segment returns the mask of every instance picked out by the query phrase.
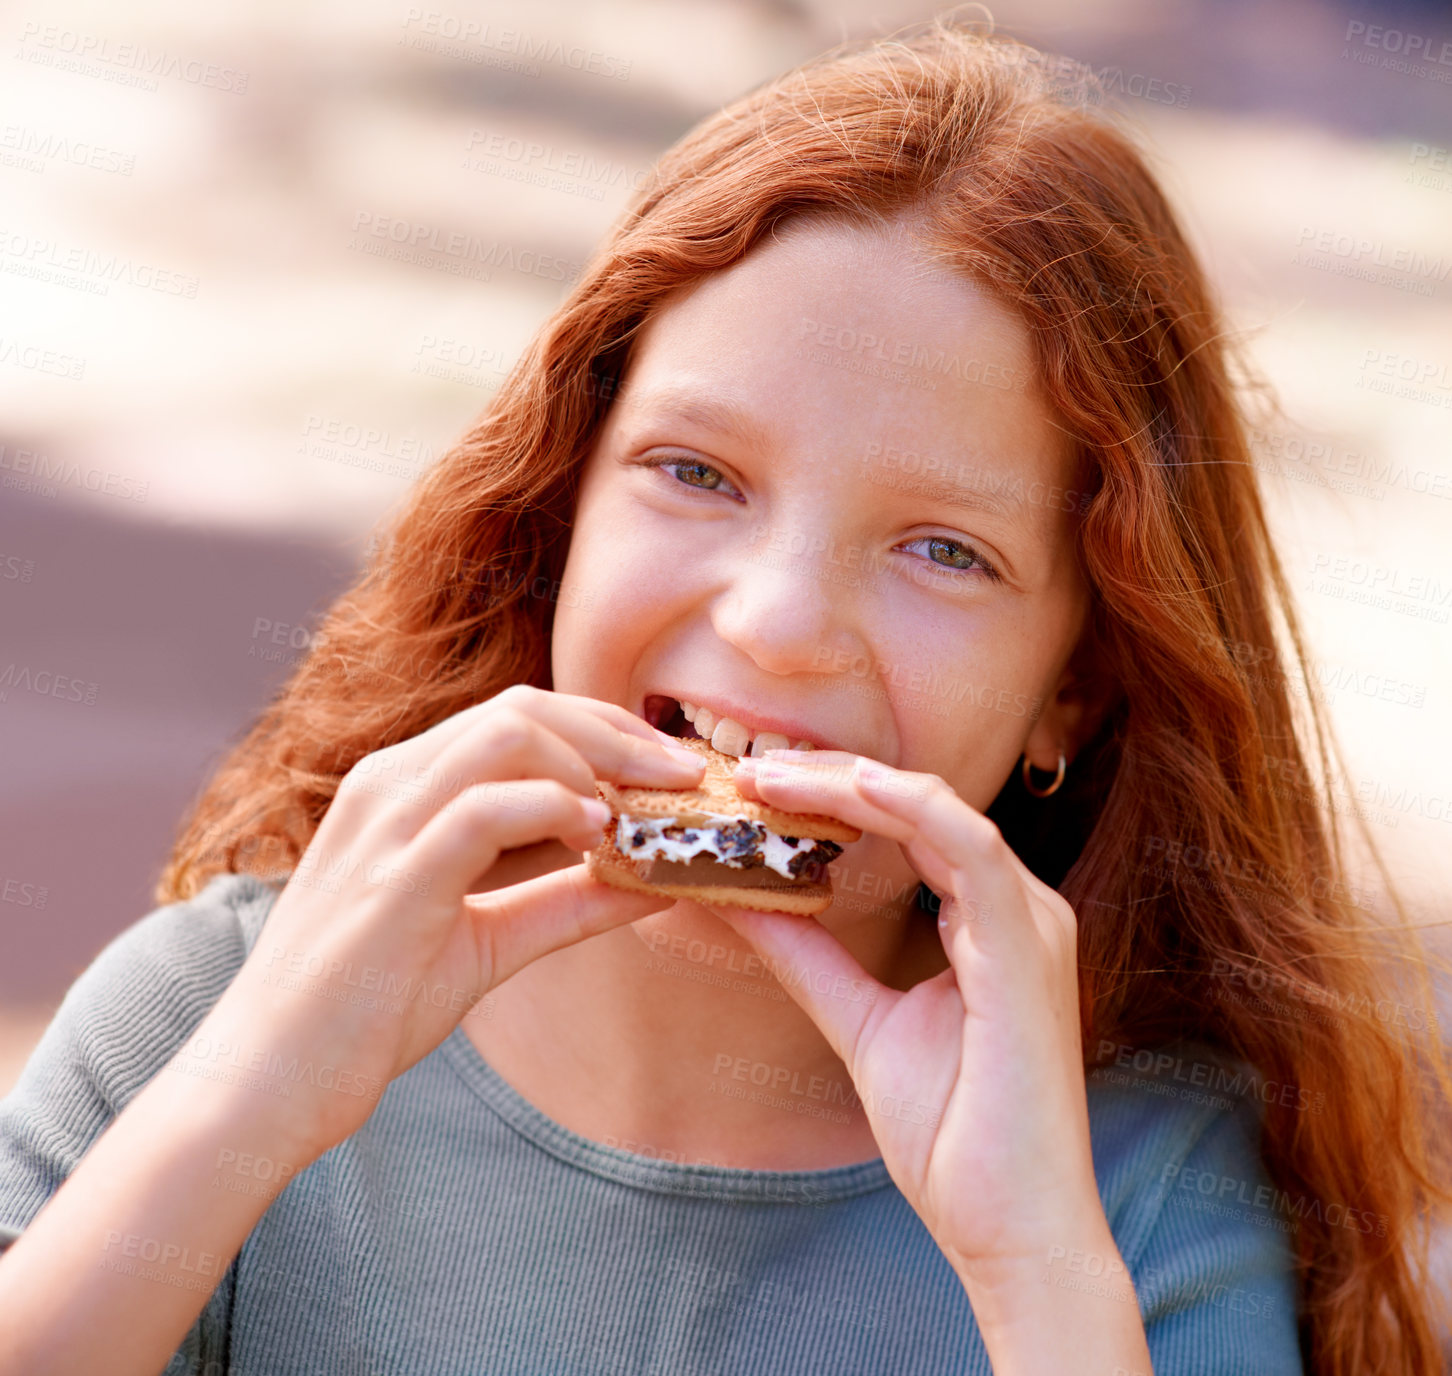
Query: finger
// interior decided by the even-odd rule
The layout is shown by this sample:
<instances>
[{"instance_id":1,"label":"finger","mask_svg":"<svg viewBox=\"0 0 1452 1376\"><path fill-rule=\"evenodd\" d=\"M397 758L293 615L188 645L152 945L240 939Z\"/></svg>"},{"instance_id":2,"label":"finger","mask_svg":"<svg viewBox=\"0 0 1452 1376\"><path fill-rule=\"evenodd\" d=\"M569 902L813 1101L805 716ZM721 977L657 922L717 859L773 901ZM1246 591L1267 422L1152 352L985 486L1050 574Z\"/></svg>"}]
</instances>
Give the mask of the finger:
<instances>
[{"instance_id":1,"label":"finger","mask_svg":"<svg viewBox=\"0 0 1452 1376\"><path fill-rule=\"evenodd\" d=\"M549 712L551 708L566 708L590 715L620 731L646 741L670 741L674 739L621 706L585 696L553 691L524 684L516 684L486 700L456 712L410 740L429 743L432 753L470 730L482 715L499 706L512 706L531 711L537 707L541 712ZM404 742L390 749L401 748L411 742Z\"/></svg>"},{"instance_id":2,"label":"finger","mask_svg":"<svg viewBox=\"0 0 1452 1376\"><path fill-rule=\"evenodd\" d=\"M813 917L795 914L771 913L721 905L703 904L746 940L764 957L781 985L817 1025L836 1054L852 1073L860 1039L872 1020L885 1014L903 995L874 979L833 935Z\"/></svg>"},{"instance_id":3,"label":"finger","mask_svg":"<svg viewBox=\"0 0 1452 1376\"><path fill-rule=\"evenodd\" d=\"M592 795L588 799L553 778L513 781L487 781L470 786L433 814L403 850L408 865L431 878L436 892L464 895L471 884L494 865L501 852L559 837L588 838L596 844L602 836L602 803Z\"/></svg>"},{"instance_id":4,"label":"finger","mask_svg":"<svg viewBox=\"0 0 1452 1376\"><path fill-rule=\"evenodd\" d=\"M699 756L683 748L621 731L591 713L541 698L526 705L498 704L428 763L411 763L406 753L389 750L361 760L340 785L340 793L365 793L412 805L418 812L394 808L388 823L380 825L380 839L407 840L437 811L477 783L552 777L584 796L594 797L596 778L660 788L688 788L700 782L704 766Z\"/></svg>"},{"instance_id":5,"label":"finger","mask_svg":"<svg viewBox=\"0 0 1452 1376\"><path fill-rule=\"evenodd\" d=\"M900 841L911 864L945 900L940 922L949 959L961 975L970 975L974 960L989 957L1008 969L1033 959L1033 940L1039 933L1039 917L1033 911L1014 856L993 823L966 803L938 776L894 770L868 758L841 752L809 752L800 764L763 757L745 772L755 774L754 787L761 800L791 811L821 811Z\"/></svg>"},{"instance_id":6,"label":"finger","mask_svg":"<svg viewBox=\"0 0 1452 1376\"><path fill-rule=\"evenodd\" d=\"M676 902L672 897L618 889L593 879L581 863L491 893L467 895L462 899L479 941L491 988L543 955L670 907Z\"/></svg>"},{"instance_id":7,"label":"finger","mask_svg":"<svg viewBox=\"0 0 1452 1376\"><path fill-rule=\"evenodd\" d=\"M518 757L527 747L526 740L543 741L545 732L574 751L586 775L581 790L593 795L596 777L616 783L661 787L691 787L702 779L705 767L701 757L622 709L583 698L541 692L513 704L500 704L492 716L509 725L495 728L492 740L497 751L502 737ZM490 717L483 717L439 755L439 769L467 768L487 752ZM535 729L526 738L527 724Z\"/></svg>"},{"instance_id":8,"label":"finger","mask_svg":"<svg viewBox=\"0 0 1452 1376\"><path fill-rule=\"evenodd\" d=\"M551 728L587 756L601 754L623 781L659 784L659 775L648 774L650 760L678 758L693 765L698 780L702 772L688 752L672 757L669 749L683 750L677 741L620 706L577 695L557 693L527 685L516 685L485 701L466 708L413 737L360 759L353 772L416 777L434 768L454 746L477 732L480 725L503 712L522 714ZM638 762L645 776L636 781L627 767L632 760ZM603 773L599 776L615 778L615 773Z\"/></svg>"},{"instance_id":9,"label":"finger","mask_svg":"<svg viewBox=\"0 0 1452 1376\"><path fill-rule=\"evenodd\" d=\"M741 795L800 812L824 813L895 840L906 840L913 828L853 785L854 773L859 760L872 764L864 758L847 752L814 750L809 752L783 752L793 758L745 757L733 767L733 780ZM789 798L795 801L794 807L778 800Z\"/></svg>"}]
</instances>

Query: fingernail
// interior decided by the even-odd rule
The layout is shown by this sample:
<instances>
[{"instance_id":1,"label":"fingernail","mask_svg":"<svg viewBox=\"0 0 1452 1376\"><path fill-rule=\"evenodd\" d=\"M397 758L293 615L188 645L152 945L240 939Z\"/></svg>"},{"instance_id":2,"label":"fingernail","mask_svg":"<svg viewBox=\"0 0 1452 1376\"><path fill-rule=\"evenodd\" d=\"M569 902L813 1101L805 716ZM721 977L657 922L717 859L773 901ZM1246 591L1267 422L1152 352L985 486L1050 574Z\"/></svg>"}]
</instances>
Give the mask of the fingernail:
<instances>
[{"instance_id":1,"label":"fingernail","mask_svg":"<svg viewBox=\"0 0 1452 1376\"><path fill-rule=\"evenodd\" d=\"M587 799L584 803L584 808L588 819L596 827L602 829L611 816L610 808L605 802L599 799Z\"/></svg>"}]
</instances>

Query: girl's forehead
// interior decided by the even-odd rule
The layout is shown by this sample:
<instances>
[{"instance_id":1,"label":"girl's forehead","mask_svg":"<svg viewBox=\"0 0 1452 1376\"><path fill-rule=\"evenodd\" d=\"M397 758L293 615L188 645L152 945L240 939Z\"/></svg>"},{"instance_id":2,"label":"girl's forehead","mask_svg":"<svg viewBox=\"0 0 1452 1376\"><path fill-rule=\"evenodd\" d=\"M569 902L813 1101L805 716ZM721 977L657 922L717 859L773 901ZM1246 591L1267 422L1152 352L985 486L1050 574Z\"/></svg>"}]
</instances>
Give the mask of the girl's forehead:
<instances>
[{"instance_id":1,"label":"girl's forehead","mask_svg":"<svg viewBox=\"0 0 1452 1376\"><path fill-rule=\"evenodd\" d=\"M1013 310L964 274L923 271L917 247L905 236L890 238L847 225L800 230L780 241L769 238L732 267L705 276L663 303L637 335L609 420L612 434L677 425L683 438L700 429L750 447L807 449L830 442L837 454L874 445L910 450L933 449L960 460L973 453L1056 451L1065 439L1042 392L1030 334Z\"/></svg>"},{"instance_id":2,"label":"girl's forehead","mask_svg":"<svg viewBox=\"0 0 1452 1376\"><path fill-rule=\"evenodd\" d=\"M871 228L834 222L795 227L783 237L768 236L736 263L677 289L657 305L636 336L630 357L630 372L645 373L684 363L707 373L776 371L785 359L852 373L858 386L889 397L904 392L924 397L963 383L1009 384L1021 392L1033 383L1038 372L1030 331L1014 310L977 280L943 265L902 227Z\"/></svg>"}]
</instances>

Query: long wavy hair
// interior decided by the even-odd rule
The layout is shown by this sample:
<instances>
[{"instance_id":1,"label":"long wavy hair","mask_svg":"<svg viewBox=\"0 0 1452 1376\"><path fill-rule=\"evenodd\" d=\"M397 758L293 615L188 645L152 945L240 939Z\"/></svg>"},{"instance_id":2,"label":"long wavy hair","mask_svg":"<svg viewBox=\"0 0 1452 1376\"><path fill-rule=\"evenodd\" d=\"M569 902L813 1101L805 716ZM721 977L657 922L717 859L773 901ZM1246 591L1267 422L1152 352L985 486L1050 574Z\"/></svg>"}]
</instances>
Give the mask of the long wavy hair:
<instances>
[{"instance_id":1,"label":"long wavy hair","mask_svg":"<svg viewBox=\"0 0 1452 1376\"><path fill-rule=\"evenodd\" d=\"M1422 938L1394 896L1375 913L1347 880L1334 813L1337 752L1315 697L1289 591L1269 538L1246 436L1252 396L1262 388L1228 335L1201 269L1129 129L1086 69L994 33L990 23L941 16L884 39L847 42L715 112L667 151L563 304L548 319L473 427L423 477L379 533L360 578L327 610L308 655L199 794L155 890L159 903L189 898L221 871L284 877L301 855L354 762L517 682L549 687L549 643L579 469L624 378L632 339L667 293L736 263L791 216L830 216L867 226L909 216L924 246L1013 307L1032 333L1046 393L1092 478L1077 541L1092 600L1093 665L1117 685L1117 703L1055 797L1039 802L1010 778L991 813L1024 860L1058 887L1078 912L1085 1071L1114 1051L1198 1038L1249 1062L1269 1086L1261 1152L1285 1198L1316 1201L1296 1231L1303 1350L1317 1376L1424 1376L1440 1364L1426 1224L1452 1200L1436 1114L1452 1093Z\"/></svg>"}]
</instances>

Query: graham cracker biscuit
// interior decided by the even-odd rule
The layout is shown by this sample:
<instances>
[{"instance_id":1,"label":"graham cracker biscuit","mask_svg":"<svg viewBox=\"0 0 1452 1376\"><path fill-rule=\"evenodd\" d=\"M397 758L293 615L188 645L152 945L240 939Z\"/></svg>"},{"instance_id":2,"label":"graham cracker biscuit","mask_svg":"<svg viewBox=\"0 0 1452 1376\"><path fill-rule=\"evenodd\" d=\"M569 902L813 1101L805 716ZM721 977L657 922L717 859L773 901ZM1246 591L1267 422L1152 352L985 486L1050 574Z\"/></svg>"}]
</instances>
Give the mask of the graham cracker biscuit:
<instances>
[{"instance_id":1,"label":"graham cracker biscuit","mask_svg":"<svg viewBox=\"0 0 1452 1376\"><path fill-rule=\"evenodd\" d=\"M731 778L736 759L714 749L708 741L692 738L677 743L702 755L707 765L701 784L691 789L661 789L631 786L622 787L598 780L597 792L613 812L645 817L672 817L687 825L703 821L705 814L727 815L760 822L779 835L790 835L845 844L861 839L861 829L824 814L787 812L762 802L743 798Z\"/></svg>"}]
</instances>

